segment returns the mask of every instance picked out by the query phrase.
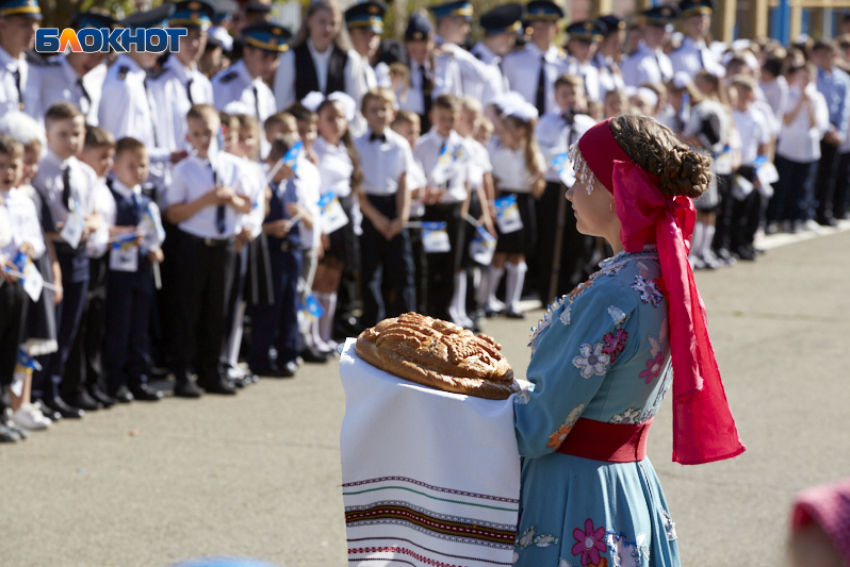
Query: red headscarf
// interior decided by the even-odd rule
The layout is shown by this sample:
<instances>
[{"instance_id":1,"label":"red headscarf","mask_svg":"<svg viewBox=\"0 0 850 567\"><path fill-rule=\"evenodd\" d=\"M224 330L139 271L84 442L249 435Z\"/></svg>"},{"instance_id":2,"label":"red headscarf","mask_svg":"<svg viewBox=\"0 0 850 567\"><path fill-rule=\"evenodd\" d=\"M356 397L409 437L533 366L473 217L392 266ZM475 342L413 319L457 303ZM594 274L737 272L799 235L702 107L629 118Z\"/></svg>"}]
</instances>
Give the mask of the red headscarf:
<instances>
[{"instance_id":1,"label":"red headscarf","mask_svg":"<svg viewBox=\"0 0 850 567\"><path fill-rule=\"evenodd\" d=\"M656 241L669 312L670 336L673 373L674 418L673 460L681 464L701 464L735 457L746 450L740 439L726 398L714 352L709 338L704 305L697 289L687 257L696 217L695 209L691 199L683 196L668 198L658 188L658 178L638 166L617 143L607 120L596 125L584 134L577 144L581 155L597 179L613 194L617 215L622 225L620 238L626 252L638 252L649 242Z\"/></svg>"}]
</instances>

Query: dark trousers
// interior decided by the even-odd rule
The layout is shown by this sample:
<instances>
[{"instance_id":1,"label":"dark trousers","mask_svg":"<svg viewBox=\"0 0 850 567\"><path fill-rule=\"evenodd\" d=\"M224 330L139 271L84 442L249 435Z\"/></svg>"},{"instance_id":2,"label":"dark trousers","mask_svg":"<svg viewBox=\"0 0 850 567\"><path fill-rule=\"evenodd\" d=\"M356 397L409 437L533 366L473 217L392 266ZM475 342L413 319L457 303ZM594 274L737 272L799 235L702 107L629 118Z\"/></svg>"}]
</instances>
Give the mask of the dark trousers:
<instances>
[{"instance_id":1,"label":"dark trousers","mask_svg":"<svg viewBox=\"0 0 850 567\"><path fill-rule=\"evenodd\" d=\"M538 242L536 247L537 255L536 262L537 266L536 279L538 292L543 303L549 303L556 297L568 293L577 285L586 279L595 270L590 264L594 252L595 238L577 232L575 214L570 203L565 201L566 186L561 183L547 182L545 192L535 203L535 211L537 224ZM560 225L563 233L561 241L560 267L556 267L555 250L555 238ZM557 270L557 277L554 295L550 288L553 275ZM562 219L558 219L559 207L563 213Z\"/></svg>"},{"instance_id":2,"label":"dark trousers","mask_svg":"<svg viewBox=\"0 0 850 567\"><path fill-rule=\"evenodd\" d=\"M281 366L295 359L300 351L300 335L297 316L299 303L298 280L301 273L302 258L299 249L282 250L281 246L287 246L276 239L270 239L270 259L273 285L274 301L272 305L261 304L251 307L252 337L248 363L252 372L261 375L267 373L271 366L270 350L273 345L277 352L276 363Z\"/></svg>"},{"instance_id":3,"label":"dark trousers","mask_svg":"<svg viewBox=\"0 0 850 567\"><path fill-rule=\"evenodd\" d=\"M113 394L120 386L136 387L147 382L150 365L150 343L149 326L154 293L153 274L140 266L140 272L121 272L109 270L108 283L106 328L107 338L104 356L104 364L107 376L108 391Z\"/></svg>"},{"instance_id":4,"label":"dark trousers","mask_svg":"<svg viewBox=\"0 0 850 567\"><path fill-rule=\"evenodd\" d=\"M221 353L221 362L225 367L229 367L229 345L236 317L238 307L243 299L248 263L248 246L246 243L241 250L236 253L234 267L232 274L232 279L227 301L227 307Z\"/></svg>"},{"instance_id":5,"label":"dark trousers","mask_svg":"<svg viewBox=\"0 0 850 567\"><path fill-rule=\"evenodd\" d=\"M184 233L181 237L179 253L180 271L178 278L179 286L179 306L178 343L174 352L174 369L177 379L181 380L194 363L200 385L215 383L221 378L219 363L222 341L225 334L225 319L235 260L235 250L233 239L209 245L203 240Z\"/></svg>"},{"instance_id":6,"label":"dark trousers","mask_svg":"<svg viewBox=\"0 0 850 567\"><path fill-rule=\"evenodd\" d=\"M0 287L0 387L6 387L12 383L19 347L24 338L24 332L26 321L26 312L29 299L24 291L23 286L18 282L4 282ZM0 409L2 409L2 401L0 401Z\"/></svg>"},{"instance_id":7,"label":"dark trousers","mask_svg":"<svg viewBox=\"0 0 850 567\"><path fill-rule=\"evenodd\" d=\"M426 222L445 222L451 248L449 252L441 253L427 253L428 289L428 298L427 315L448 321L452 321L449 311L454 291L454 276L460 267L463 253L461 249L462 221L460 216L461 208L461 203L426 205L424 215L422 220Z\"/></svg>"},{"instance_id":8,"label":"dark trousers","mask_svg":"<svg viewBox=\"0 0 850 567\"><path fill-rule=\"evenodd\" d=\"M758 229L767 201L762 196L758 188L754 188L746 198L742 200L733 199L731 221L731 229L730 242L732 251L736 251L743 247L752 246L755 234ZM742 166L738 173L751 181L755 179L755 171L753 167Z\"/></svg>"},{"instance_id":9,"label":"dark trousers","mask_svg":"<svg viewBox=\"0 0 850 567\"><path fill-rule=\"evenodd\" d=\"M416 300L413 259L407 230L405 229L388 241L374 226L369 219L364 217L362 224L363 233L360 237L363 310L362 323L364 327L372 327L385 318L416 310ZM368 199L379 212L390 220L397 217L395 196L381 197L369 195ZM390 293L385 297L381 287L386 287Z\"/></svg>"},{"instance_id":10,"label":"dark trousers","mask_svg":"<svg viewBox=\"0 0 850 567\"><path fill-rule=\"evenodd\" d=\"M90 259L89 280L89 287L77 334L66 365L64 377L61 384L60 395L64 398L80 392L83 388L96 385L104 386L105 373L102 359L106 325L106 310L107 276L109 257L108 253L102 257Z\"/></svg>"},{"instance_id":11,"label":"dark trousers","mask_svg":"<svg viewBox=\"0 0 850 567\"><path fill-rule=\"evenodd\" d=\"M424 250L421 234L421 228L408 228L408 236L411 246L411 251L414 267L414 276L416 300L416 311L420 313L427 313L428 288L427 255ZM420 221L422 218L418 218L411 221Z\"/></svg>"},{"instance_id":12,"label":"dark trousers","mask_svg":"<svg viewBox=\"0 0 850 567\"><path fill-rule=\"evenodd\" d=\"M717 216L716 225L716 230L712 245L715 250L730 250L731 244L732 218L732 210L735 199L731 196L731 191L733 179L733 175L718 175L717 180L720 199Z\"/></svg>"},{"instance_id":13,"label":"dark trousers","mask_svg":"<svg viewBox=\"0 0 850 567\"><path fill-rule=\"evenodd\" d=\"M813 192L815 177L818 167L818 161L806 162L798 162L776 155L775 164L780 177L774 187L775 192L768 205L766 216L769 222L789 220L794 221L808 220L812 216L809 207L813 200Z\"/></svg>"},{"instance_id":14,"label":"dark trousers","mask_svg":"<svg viewBox=\"0 0 850 567\"><path fill-rule=\"evenodd\" d=\"M155 361L159 365L173 370L174 350L179 340L177 336L179 325L180 306L179 305L180 241L183 234L176 226L163 219L163 224L166 234L166 238L162 245L164 259L160 266L160 271L162 286L158 291L155 303L157 311L155 319L153 352Z\"/></svg>"},{"instance_id":15,"label":"dark trousers","mask_svg":"<svg viewBox=\"0 0 850 567\"><path fill-rule=\"evenodd\" d=\"M848 193L850 193L850 152L840 154L838 162L837 178L833 203L833 216L837 219L846 219L848 214Z\"/></svg>"},{"instance_id":16,"label":"dark trousers","mask_svg":"<svg viewBox=\"0 0 850 567\"><path fill-rule=\"evenodd\" d=\"M815 185L815 196L817 201L816 210L816 219L819 221L831 220L834 216L834 200L838 162L838 148L821 140L821 158L819 163Z\"/></svg>"},{"instance_id":17,"label":"dark trousers","mask_svg":"<svg viewBox=\"0 0 850 567\"><path fill-rule=\"evenodd\" d=\"M62 245L57 248L57 256L62 273L63 300L56 308L57 334L58 350L50 355L46 365L34 378L33 391L42 398L53 398L60 395L60 384L63 379L66 367L79 327L87 296L89 284L89 260L84 249L77 251L64 250Z\"/></svg>"}]
</instances>

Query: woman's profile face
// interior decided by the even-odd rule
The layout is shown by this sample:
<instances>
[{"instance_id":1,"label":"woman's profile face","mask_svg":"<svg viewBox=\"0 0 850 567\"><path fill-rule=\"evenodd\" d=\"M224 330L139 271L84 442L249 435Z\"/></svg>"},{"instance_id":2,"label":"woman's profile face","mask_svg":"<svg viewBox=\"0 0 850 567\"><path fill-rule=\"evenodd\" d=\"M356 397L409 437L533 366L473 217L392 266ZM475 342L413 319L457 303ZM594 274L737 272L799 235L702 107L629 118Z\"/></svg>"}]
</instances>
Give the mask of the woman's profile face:
<instances>
[{"instance_id":1,"label":"woman's profile face","mask_svg":"<svg viewBox=\"0 0 850 567\"><path fill-rule=\"evenodd\" d=\"M575 214L577 230L583 234L609 238L615 228L619 235L619 220L616 215L613 196L594 176L592 183L592 190L588 191L586 185L577 180L567 192L565 197L571 203Z\"/></svg>"},{"instance_id":2,"label":"woman's profile face","mask_svg":"<svg viewBox=\"0 0 850 567\"><path fill-rule=\"evenodd\" d=\"M320 9L311 15L307 22L309 32L309 36L315 46L323 48L329 46L341 29L341 18L333 10L327 9Z\"/></svg>"}]
</instances>

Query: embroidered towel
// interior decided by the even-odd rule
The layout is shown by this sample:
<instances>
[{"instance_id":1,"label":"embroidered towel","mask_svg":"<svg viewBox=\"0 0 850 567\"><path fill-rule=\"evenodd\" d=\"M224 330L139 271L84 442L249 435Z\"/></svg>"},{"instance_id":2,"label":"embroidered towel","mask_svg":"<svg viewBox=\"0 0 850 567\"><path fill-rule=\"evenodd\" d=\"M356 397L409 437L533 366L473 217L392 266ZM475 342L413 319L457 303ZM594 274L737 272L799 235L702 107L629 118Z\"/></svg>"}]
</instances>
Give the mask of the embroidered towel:
<instances>
[{"instance_id":1,"label":"embroidered towel","mask_svg":"<svg viewBox=\"0 0 850 567\"><path fill-rule=\"evenodd\" d=\"M438 391L405 381L361 361L355 350L355 339L348 339L341 356L340 372L346 396L346 411L341 434L341 454L349 565L369 567L402 564L418 567L487 567L512 565L519 505L520 463L513 423L513 396L506 400L494 401Z\"/></svg>"}]
</instances>

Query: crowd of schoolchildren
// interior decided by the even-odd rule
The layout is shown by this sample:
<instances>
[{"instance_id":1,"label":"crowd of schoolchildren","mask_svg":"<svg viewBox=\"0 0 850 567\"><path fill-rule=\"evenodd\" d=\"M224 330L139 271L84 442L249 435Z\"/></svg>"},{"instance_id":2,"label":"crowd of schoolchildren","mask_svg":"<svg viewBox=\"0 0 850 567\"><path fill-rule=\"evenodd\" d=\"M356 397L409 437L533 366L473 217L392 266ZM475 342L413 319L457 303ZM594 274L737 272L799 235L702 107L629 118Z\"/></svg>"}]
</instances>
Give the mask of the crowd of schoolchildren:
<instances>
[{"instance_id":1,"label":"crowd of schoolchildren","mask_svg":"<svg viewBox=\"0 0 850 567\"><path fill-rule=\"evenodd\" d=\"M203 0L183 1L134 14L119 23L134 31L166 26L188 28L179 50L165 54L65 52L45 60L30 50L41 15L34 0L0 0L0 359L0 441L16 441L54 421L120 403L160 400L163 393L150 382L172 375L176 397L197 398L204 393L233 394L262 376L293 377L301 364L326 362L336 355L337 342L389 316L416 310L476 330L483 316L523 317L521 297L535 294L544 304L583 281L607 253L600 241L580 234L564 192L575 180L569 149L597 121L627 112L652 115L713 160L712 188L700 198L690 257L695 268L713 269L757 258L756 233L810 231L846 218L850 159L850 78L840 69L850 61L850 35L837 42L804 40L787 47L770 40L705 43L714 6L710 0L687 0L637 13L630 24L612 15L560 27L565 11L551 0L502 4L477 19L484 37L467 51L473 8L464 0L454 0L411 15L403 41L381 40L385 5L367 0L342 11L332 0L313 0L297 35L268 21L269 6L251 1L234 14L221 14ZM75 29L116 25L108 15L86 13L75 16ZM562 30L567 36L566 51L555 44Z\"/></svg>"}]
</instances>

